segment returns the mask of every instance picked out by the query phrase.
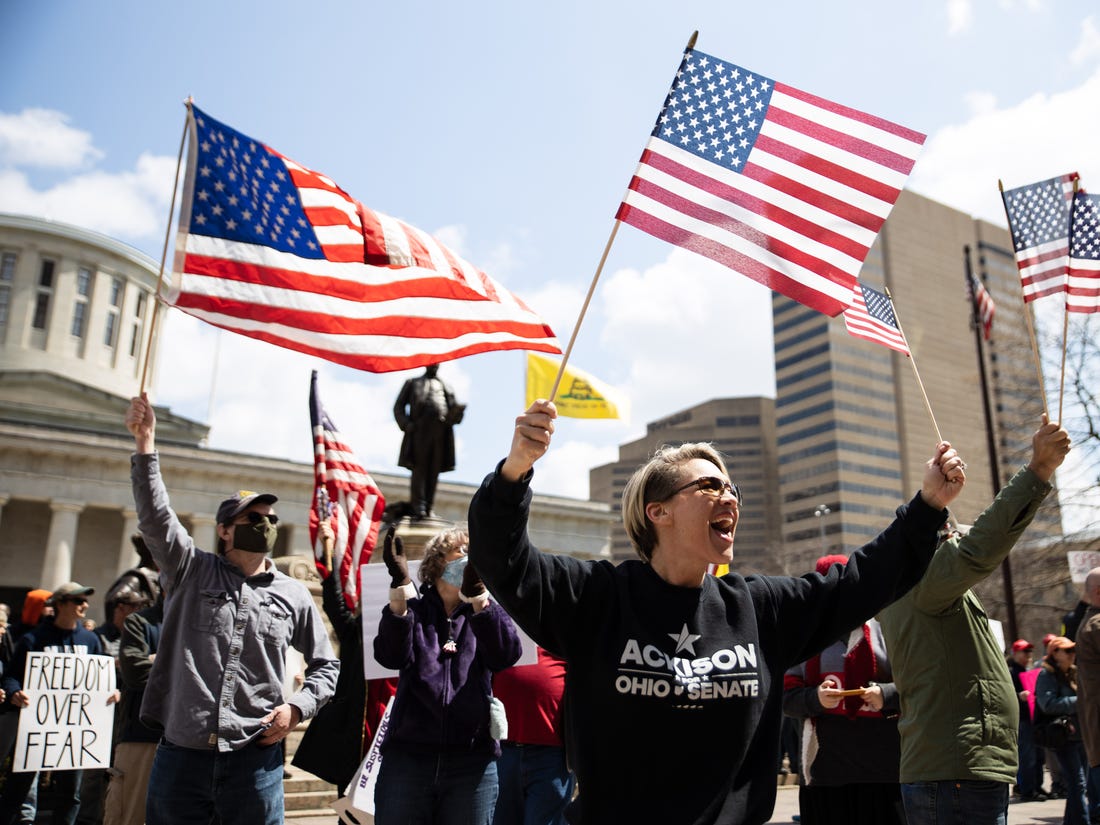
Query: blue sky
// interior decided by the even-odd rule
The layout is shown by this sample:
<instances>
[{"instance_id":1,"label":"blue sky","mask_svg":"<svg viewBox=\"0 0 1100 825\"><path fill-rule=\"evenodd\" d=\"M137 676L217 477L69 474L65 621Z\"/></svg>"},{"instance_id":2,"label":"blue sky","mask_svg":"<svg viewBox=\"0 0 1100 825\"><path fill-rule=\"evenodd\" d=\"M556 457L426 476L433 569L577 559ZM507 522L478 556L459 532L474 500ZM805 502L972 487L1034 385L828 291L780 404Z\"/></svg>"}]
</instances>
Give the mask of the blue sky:
<instances>
[{"instance_id":1,"label":"blue sky","mask_svg":"<svg viewBox=\"0 0 1100 825\"><path fill-rule=\"evenodd\" d=\"M604 2L427 4L192 2L186 4L11 1L0 5L0 205L0 211L33 214L96 229L160 258L187 95L213 116L331 178L366 205L429 230L522 297L567 341L629 180L691 32L699 29L698 48L789 84L929 133L909 186L946 204L1004 224L996 179L1014 186L1077 169L1087 187L1100 180L1100 14L1090 2L948 0L904 4L846 1L822 4ZM545 492L586 498L588 468L616 458L618 444L641 435L647 421L713 397L774 393L769 294L763 287L624 226L618 234L571 360L627 393L634 408L629 422L563 420L534 485ZM170 309L163 317L160 366L151 393L156 402L211 425L210 446L311 461L307 403L310 369L319 368L325 405L368 469L394 471L400 437L390 408L407 374L363 374L220 331ZM444 365L440 372L469 406L458 436L458 468L444 480L477 482L506 451L523 398L523 354L484 354Z\"/></svg>"}]
</instances>

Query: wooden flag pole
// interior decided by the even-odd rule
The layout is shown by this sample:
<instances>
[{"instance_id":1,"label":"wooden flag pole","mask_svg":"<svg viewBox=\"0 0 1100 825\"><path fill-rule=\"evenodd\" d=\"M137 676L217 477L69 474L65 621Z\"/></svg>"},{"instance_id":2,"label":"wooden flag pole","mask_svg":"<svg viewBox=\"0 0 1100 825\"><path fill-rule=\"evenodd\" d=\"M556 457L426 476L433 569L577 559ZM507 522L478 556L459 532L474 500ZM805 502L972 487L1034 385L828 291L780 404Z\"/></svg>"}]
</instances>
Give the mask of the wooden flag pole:
<instances>
[{"instance_id":1,"label":"wooden flag pole","mask_svg":"<svg viewBox=\"0 0 1100 825\"><path fill-rule=\"evenodd\" d=\"M601 274L613 242L617 234L621 221L616 219L602 254L566 348L547 401L553 401L559 388L563 376L582 322L585 316L599 278ZM685 49L685 54L694 48L698 35L698 31L694 31L690 38ZM641 161L634 172L641 168Z\"/></svg>"},{"instance_id":2,"label":"wooden flag pole","mask_svg":"<svg viewBox=\"0 0 1100 825\"><path fill-rule=\"evenodd\" d=\"M906 344L906 347L909 351L909 356L924 403L933 425L937 440L937 444L943 441L941 433L935 418L924 386L917 367L912 349L907 339L889 289L888 287L884 287L886 296L890 303L898 326L898 330Z\"/></svg>"},{"instance_id":3,"label":"wooden flag pole","mask_svg":"<svg viewBox=\"0 0 1100 825\"><path fill-rule=\"evenodd\" d=\"M193 98L189 96L185 102L187 112L179 146L168 220L162 252L162 256L154 301L153 310L143 363L139 388L139 395L143 394L146 388L147 375L155 338L157 323L161 308L163 280L167 253L170 240L183 151L190 122Z\"/></svg>"},{"instance_id":4,"label":"wooden flag pole","mask_svg":"<svg viewBox=\"0 0 1100 825\"><path fill-rule=\"evenodd\" d=\"M1023 298L1023 309L1037 375L1043 406L1043 412L1049 416L1049 410L1047 401L1037 340L1032 314L1029 308L1029 303ZM1009 230L1011 235L1011 221L1008 217L1008 209L1007 204L1004 200L1004 193L1003 182L998 178L998 185L1009 226ZM1022 278L1019 280L1022 298L1023 296L1023 284ZM1015 243L1013 239L1013 246L1015 251Z\"/></svg>"},{"instance_id":5,"label":"wooden flag pole","mask_svg":"<svg viewBox=\"0 0 1100 825\"><path fill-rule=\"evenodd\" d=\"M1064 311L1059 394L1058 424L1062 421L1064 397L1064 388L1068 342L1068 325L1069 311L1068 307L1069 289L1069 267L1067 259L1066 287L1064 295ZM1075 178L1073 182L1073 193L1070 210L1069 225L1067 232L1067 258L1071 256L1073 237L1073 215L1079 184L1079 179Z\"/></svg>"}]
</instances>

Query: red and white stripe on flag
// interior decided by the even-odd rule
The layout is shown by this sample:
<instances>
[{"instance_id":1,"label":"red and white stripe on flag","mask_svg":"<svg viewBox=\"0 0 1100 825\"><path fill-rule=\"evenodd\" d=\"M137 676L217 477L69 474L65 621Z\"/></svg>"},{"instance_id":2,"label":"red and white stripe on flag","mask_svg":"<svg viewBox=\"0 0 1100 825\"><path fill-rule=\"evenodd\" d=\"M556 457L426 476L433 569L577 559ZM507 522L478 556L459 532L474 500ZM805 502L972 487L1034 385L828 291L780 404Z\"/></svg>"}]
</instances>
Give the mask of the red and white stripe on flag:
<instances>
[{"instance_id":1,"label":"red and white stripe on flag","mask_svg":"<svg viewBox=\"0 0 1100 825\"><path fill-rule=\"evenodd\" d=\"M1039 182L1003 191L1002 198L1012 237L1021 283L1023 297L1025 304L1043 297L1066 292L1067 282L1071 204L1079 176L1075 171Z\"/></svg>"},{"instance_id":2,"label":"red and white stripe on flag","mask_svg":"<svg viewBox=\"0 0 1100 825\"><path fill-rule=\"evenodd\" d=\"M167 302L211 324L350 367L376 372L410 369L491 350L521 349L560 353L553 331L519 298L425 232L362 206L327 177L298 165L276 151L191 107L191 135L178 242Z\"/></svg>"},{"instance_id":3,"label":"red and white stripe on flag","mask_svg":"<svg viewBox=\"0 0 1100 825\"><path fill-rule=\"evenodd\" d=\"M926 136L886 120L822 99L697 51L688 50L616 217L661 239L702 254L793 299L835 317L849 306L852 288L873 241L899 195Z\"/></svg>"},{"instance_id":4,"label":"red and white stripe on flag","mask_svg":"<svg viewBox=\"0 0 1100 825\"><path fill-rule=\"evenodd\" d=\"M313 437L315 474L314 505L310 511L309 526L316 564L321 575L325 576L323 540L318 529L321 518L328 519L334 530L333 571L338 576L339 588L349 608L354 610L360 598L360 568L369 561L376 544L386 500L371 476L361 465L321 405L317 388L317 374L314 370L311 381L310 410Z\"/></svg>"},{"instance_id":5,"label":"red and white stripe on flag","mask_svg":"<svg viewBox=\"0 0 1100 825\"><path fill-rule=\"evenodd\" d=\"M1073 203L1073 212L1070 237L1070 250L1066 304L1067 311L1082 313L1100 312L1100 197L1078 190Z\"/></svg>"},{"instance_id":6,"label":"red and white stripe on flag","mask_svg":"<svg viewBox=\"0 0 1100 825\"><path fill-rule=\"evenodd\" d=\"M852 336L885 345L909 357L910 351L898 324L889 298L884 294L857 282L850 295L850 306L844 311L844 318L847 330Z\"/></svg>"}]
</instances>

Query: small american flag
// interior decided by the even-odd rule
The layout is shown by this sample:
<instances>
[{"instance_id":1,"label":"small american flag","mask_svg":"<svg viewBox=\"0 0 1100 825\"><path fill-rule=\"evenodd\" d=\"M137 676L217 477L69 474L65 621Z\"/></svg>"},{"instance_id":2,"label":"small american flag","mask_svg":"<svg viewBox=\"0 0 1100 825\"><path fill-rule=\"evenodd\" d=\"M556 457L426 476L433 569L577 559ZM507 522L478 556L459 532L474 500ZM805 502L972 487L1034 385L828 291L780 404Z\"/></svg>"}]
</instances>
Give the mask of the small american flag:
<instances>
[{"instance_id":1,"label":"small american flag","mask_svg":"<svg viewBox=\"0 0 1100 825\"><path fill-rule=\"evenodd\" d=\"M907 356L911 355L910 350L901 331L890 299L883 293L857 282L850 296L850 304L843 314L847 330L853 336L885 345Z\"/></svg>"},{"instance_id":2,"label":"small american flag","mask_svg":"<svg viewBox=\"0 0 1100 825\"><path fill-rule=\"evenodd\" d=\"M334 529L333 574L338 577L341 592L349 609L354 610L360 598L360 567L368 562L375 546L385 505L384 497L370 475L360 464L321 405L317 388L317 371L312 372L310 392L310 413L314 450L315 480L314 497L315 505L310 511L309 523L310 535L319 572L324 576L324 548L318 527L322 518L329 520Z\"/></svg>"},{"instance_id":3,"label":"small american flag","mask_svg":"<svg viewBox=\"0 0 1100 825\"><path fill-rule=\"evenodd\" d=\"M704 255L795 300L834 317L846 309L862 263L911 171L925 136L891 122L806 93L707 54L688 49L617 215L618 219L666 241Z\"/></svg>"},{"instance_id":4,"label":"small american flag","mask_svg":"<svg viewBox=\"0 0 1100 825\"><path fill-rule=\"evenodd\" d=\"M1078 175L1075 172L1001 192L1021 278L1024 302L1027 303L1046 296L1065 292L1068 263L1068 237L1070 229L1070 205Z\"/></svg>"},{"instance_id":5,"label":"small american flag","mask_svg":"<svg viewBox=\"0 0 1100 825\"><path fill-rule=\"evenodd\" d=\"M376 372L410 369L489 350L523 349L560 353L553 331L518 298L429 235L401 221L363 207L327 177L300 166L269 147L213 119L192 105L188 110L191 137L177 252L167 301L186 312L219 327L351 367Z\"/></svg>"},{"instance_id":6,"label":"small american flag","mask_svg":"<svg viewBox=\"0 0 1100 825\"><path fill-rule=\"evenodd\" d=\"M1078 192L1074 200L1070 244L1068 289L1066 298L1068 311L1087 313L1100 311L1100 196Z\"/></svg>"},{"instance_id":7,"label":"small american flag","mask_svg":"<svg viewBox=\"0 0 1100 825\"><path fill-rule=\"evenodd\" d=\"M968 275L968 292L971 300L976 307L980 319L985 340L990 340L993 320L995 312L995 305L988 291L979 279Z\"/></svg>"}]
</instances>

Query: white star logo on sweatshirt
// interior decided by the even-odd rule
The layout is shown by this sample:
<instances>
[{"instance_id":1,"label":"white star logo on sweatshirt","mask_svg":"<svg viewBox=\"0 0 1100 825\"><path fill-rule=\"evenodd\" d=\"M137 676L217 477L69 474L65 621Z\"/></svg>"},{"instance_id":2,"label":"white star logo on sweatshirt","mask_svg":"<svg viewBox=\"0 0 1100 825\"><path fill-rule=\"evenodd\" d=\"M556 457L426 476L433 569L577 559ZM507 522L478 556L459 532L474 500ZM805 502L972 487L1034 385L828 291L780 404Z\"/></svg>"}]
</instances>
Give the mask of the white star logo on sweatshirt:
<instances>
[{"instance_id":1,"label":"white star logo on sweatshirt","mask_svg":"<svg viewBox=\"0 0 1100 825\"><path fill-rule=\"evenodd\" d=\"M695 656L694 642L702 637L700 634L694 634L690 633L685 623L679 633L672 633L666 634L676 642L676 654L686 650Z\"/></svg>"}]
</instances>

